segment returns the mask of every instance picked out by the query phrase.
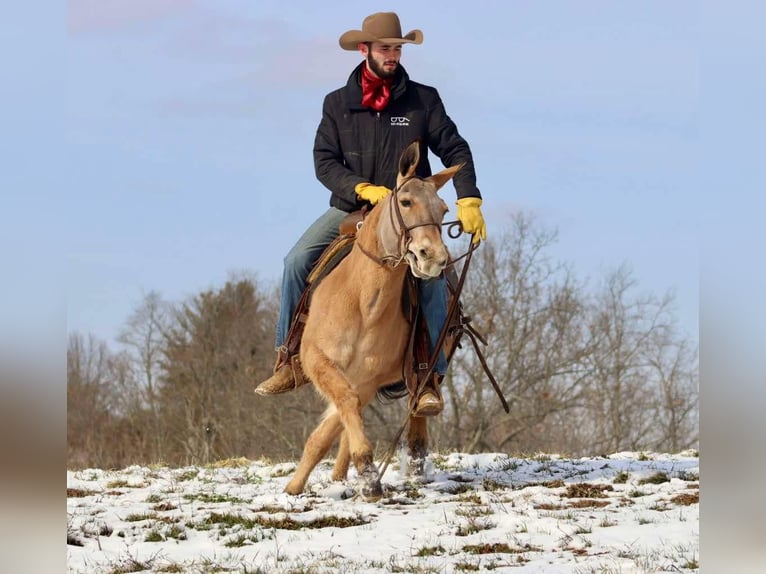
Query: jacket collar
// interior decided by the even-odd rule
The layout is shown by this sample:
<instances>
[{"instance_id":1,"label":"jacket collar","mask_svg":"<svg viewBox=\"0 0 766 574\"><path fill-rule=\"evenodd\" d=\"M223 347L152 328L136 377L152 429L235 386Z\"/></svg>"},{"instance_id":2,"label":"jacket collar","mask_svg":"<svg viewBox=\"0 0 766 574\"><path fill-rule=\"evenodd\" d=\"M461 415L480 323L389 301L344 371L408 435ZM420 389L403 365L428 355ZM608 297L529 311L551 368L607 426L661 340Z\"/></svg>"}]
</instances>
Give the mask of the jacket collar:
<instances>
[{"instance_id":1,"label":"jacket collar","mask_svg":"<svg viewBox=\"0 0 766 574\"><path fill-rule=\"evenodd\" d=\"M356 111L369 109L361 104L362 98L362 93L360 77L364 60L352 71L345 87L345 98L348 109ZM395 100L405 93L409 81L409 77L403 66L399 65L391 89L391 101Z\"/></svg>"}]
</instances>

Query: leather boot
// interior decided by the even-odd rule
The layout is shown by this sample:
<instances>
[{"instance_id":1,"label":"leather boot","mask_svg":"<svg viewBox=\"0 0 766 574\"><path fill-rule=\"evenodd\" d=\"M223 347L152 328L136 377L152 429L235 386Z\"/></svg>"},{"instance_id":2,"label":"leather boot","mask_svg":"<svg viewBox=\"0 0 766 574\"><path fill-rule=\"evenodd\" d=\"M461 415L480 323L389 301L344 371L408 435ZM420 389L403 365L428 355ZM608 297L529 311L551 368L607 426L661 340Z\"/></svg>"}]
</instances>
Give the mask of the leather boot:
<instances>
[{"instance_id":1,"label":"leather boot","mask_svg":"<svg viewBox=\"0 0 766 574\"><path fill-rule=\"evenodd\" d=\"M430 379L425 385L417 399L413 415L423 417L437 415L442 412L444 405L442 397L439 389L442 377L434 373Z\"/></svg>"},{"instance_id":2,"label":"leather boot","mask_svg":"<svg viewBox=\"0 0 766 574\"><path fill-rule=\"evenodd\" d=\"M278 356L274 374L269 378L260 384L255 390L256 393L262 395L271 395L284 393L292 390L309 382L303 375L299 355L295 355L286 361L281 354Z\"/></svg>"},{"instance_id":3,"label":"leather boot","mask_svg":"<svg viewBox=\"0 0 766 574\"><path fill-rule=\"evenodd\" d=\"M284 365L273 375L258 386L255 390L256 393L262 395L270 395L283 393L295 389L295 383L291 365L289 363Z\"/></svg>"}]
</instances>

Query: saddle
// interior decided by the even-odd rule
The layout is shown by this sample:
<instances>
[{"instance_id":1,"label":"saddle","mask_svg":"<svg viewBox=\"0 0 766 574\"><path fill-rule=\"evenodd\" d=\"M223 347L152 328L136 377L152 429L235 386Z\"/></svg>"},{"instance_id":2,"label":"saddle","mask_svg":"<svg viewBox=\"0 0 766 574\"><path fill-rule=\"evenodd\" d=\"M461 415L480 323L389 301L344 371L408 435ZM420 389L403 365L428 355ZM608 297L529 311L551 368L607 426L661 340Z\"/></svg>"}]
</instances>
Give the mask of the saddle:
<instances>
[{"instance_id":1,"label":"saddle","mask_svg":"<svg viewBox=\"0 0 766 574\"><path fill-rule=\"evenodd\" d=\"M307 279L307 285L300 299L292 320L285 342L279 350L274 372L278 371L284 365L290 363L294 374L296 388L309 381L304 381L299 359L300 345L307 318L312 294L323 278L327 276L350 252L353 247L357 232L366 216L367 209L363 208L346 216L339 225L339 235L324 251L313 267ZM430 340L425 320L419 310L417 279L409 272L402 299L403 311L413 329L403 367L404 381L391 386L385 395L393 398L408 395L412 396L423 378L427 375L430 357ZM462 305L458 302L458 313L450 326L443 347L448 364L459 342L460 325L464 319ZM453 297L458 279L454 267L450 266L445 270L448 286L448 305Z\"/></svg>"}]
</instances>

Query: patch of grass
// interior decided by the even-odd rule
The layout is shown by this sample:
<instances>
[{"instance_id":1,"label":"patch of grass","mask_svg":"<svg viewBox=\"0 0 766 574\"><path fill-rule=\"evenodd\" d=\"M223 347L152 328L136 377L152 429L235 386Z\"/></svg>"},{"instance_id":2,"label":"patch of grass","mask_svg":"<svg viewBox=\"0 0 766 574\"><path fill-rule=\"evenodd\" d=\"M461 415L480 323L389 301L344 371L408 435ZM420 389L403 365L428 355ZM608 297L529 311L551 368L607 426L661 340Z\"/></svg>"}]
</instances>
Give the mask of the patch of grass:
<instances>
[{"instance_id":1,"label":"patch of grass","mask_svg":"<svg viewBox=\"0 0 766 574\"><path fill-rule=\"evenodd\" d=\"M460 474L455 474L457 475L452 475L448 477L451 481L463 483L469 483L473 482L473 478L468 477L464 477L464 476Z\"/></svg>"},{"instance_id":2,"label":"patch of grass","mask_svg":"<svg viewBox=\"0 0 766 574\"><path fill-rule=\"evenodd\" d=\"M557 488L565 486L564 480L559 479L546 481L538 482L533 482L525 483L515 488L520 489L524 489L524 488L541 486L547 488Z\"/></svg>"},{"instance_id":3,"label":"patch of grass","mask_svg":"<svg viewBox=\"0 0 766 574\"><path fill-rule=\"evenodd\" d=\"M494 544L484 543L486 544L470 545L463 546L462 551L471 554L484 554L507 553L523 553L524 549L512 548L507 543L492 543Z\"/></svg>"},{"instance_id":4,"label":"patch of grass","mask_svg":"<svg viewBox=\"0 0 766 574\"><path fill-rule=\"evenodd\" d=\"M106 487L111 489L118 488L126 488L130 486L127 480L123 479L118 479L110 481L106 484Z\"/></svg>"},{"instance_id":5,"label":"patch of grass","mask_svg":"<svg viewBox=\"0 0 766 574\"><path fill-rule=\"evenodd\" d=\"M599 484L577 483L575 484L571 484L567 487L566 492L562 494L563 497L572 498L607 498L603 491L614 491L614 486L607 484Z\"/></svg>"},{"instance_id":6,"label":"patch of grass","mask_svg":"<svg viewBox=\"0 0 766 574\"><path fill-rule=\"evenodd\" d=\"M699 491L694 493L685 493L679 494L671 498L671 502L680 505L686 505L686 506L699 503Z\"/></svg>"},{"instance_id":7,"label":"patch of grass","mask_svg":"<svg viewBox=\"0 0 766 574\"><path fill-rule=\"evenodd\" d=\"M560 504L548 503L533 504L533 508L537 510L544 510L546 511L563 510L567 508L564 505Z\"/></svg>"},{"instance_id":8,"label":"patch of grass","mask_svg":"<svg viewBox=\"0 0 766 574\"><path fill-rule=\"evenodd\" d=\"M270 475L272 478L276 478L288 476L292 474L296 469L295 465L289 464L288 465L284 465L280 467L273 469Z\"/></svg>"},{"instance_id":9,"label":"patch of grass","mask_svg":"<svg viewBox=\"0 0 766 574\"><path fill-rule=\"evenodd\" d=\"M640 480L638 482L639 485L652 484L660 484L665 483L670 481L670 477L664 472L658 472L648 477Z\"/></svg>"},{"instance_id":10,"label":"patch of grass","mask_svg":"<svg viewBox=\"0 0 766 574\"><path fill-rule=\"evenodd\" d=\"M618 524L616 521L611 520L606 516L602 518L603 519L599 522L599 526L603 528L614 526Z\"/></svg>"},{"instance_id":11,"label":"patch of grass","mask_svg":"<svg viewBox=\"0 0 766 574\"><path fill-rule=\"evenodd\" d=\"M616 484L625 484L628 480L630 475L627 471L621 471L614 476L613 483Z\"/></svg>"},{"instance_id":12,"label":"patch of grass","mask_svg":"<svg viewBox=\"0 0 766 574\"><path fill-rule=\"evenodd\" d=\"M251 544L256 543L260 541L257 537L249 536L244 534L240 534L232 540L227 541L224 545L229 548L237 548L245 546Z\"/></svg>"},{"instance_id":13,"label":"patch of grass","mask_svg":"<svg viewBox=\"0 0 766 574\"><path fill-rule=\"evenodd\" d=\"M165 534L167 538L170 538L178 540L186 540L187 538L186 531L182 528L175 524L172 524L167 530Z\"/></svg>"},{"instance_id":14,"label":"patch of grass","mask_svg":"<svg viewBox=\"0 0 766 574\"><path fill-rule=\"evenodd\" d=\"M474 518L469 518L465 524L459 525L455 533L458 536L467 536L481 531L490 529L495 527L495 523L488 520L478 520Z\"/></svg>"},{"instance_id":15,"label":"patch of grass","mask_svg":"<svg viewBox=\"0 0 766 574\"><path fill-rule=\"evenodd\" d=\"M457 562L454 566L455 570L460 571L480 571L480 564L475 564L468 562Z\"/></svg>"},{"instance_id":16,"label":"patch of grass","mask_svg":"<svg viewBox=\"0 0 766 574\"><path fill-rule=\"evenodd\" d=\"M144 540L146 542L163 542L164 538L158 530L153 529L146 533Z\"/></svg>"},{"instance_id":17,"label":"patch of grass","mask_svg":"<svg viewBox=\"0 0 766 574\"><path fill-rule=\"evenodd\" d=\"M198 501L206 503L245 503L246 501L238 497L214 493L198 493L194 494L186 494L182 497L189 501Z\"/></svg>"},{"instance_id":18,"label":"patch of grass","mask_svg":"<svg viewBox=\"0 0 766 574\"><path fill-rule=\"evenodd\" d=\"M640 461L648 461L652 459L644 452L641 452L638 457L637 460Z\"/></svg>"},{"instance_id":19,"label":"patch of grass","mask_svg":"<svg viewBox=\"0 0 766 574\"><path fill-rule=\"evenodd\" d=\"M403 492L403 493L407 498L412 500L416 500L424 496L416 486L412 485L408 485Z\"/></svg>"},{"instance_id":20,"label":"patch of grass","mask_svg":"<svg viewBox=\"0 0 766 574\"><path fill-rule=\"evenodd\" d=\"M609 501L602 500L584 499L572 501L568 504L568 508L602 508L611 504Z\"/></svg>"},{"instance_id":21,"label":"patch of grass","mask_svg":"<svg viewBox=\"0 0 766 574\"><path fill-rule=\"evenodd\" d=\"M207 465L207 468L215 469L220 468L239 468L249 466L251 463L251 461L244 457L240 457L236 458L230 458L217 461Z\"/></svg>"},{"instance_id":22,"label":"patch of grass","mask_svg":"<svg viewBox=\"0 0 766 574\"><path fill-rule=\"evenodd\" d=\"M85 497L97 494L97 492L91 490L72 488L67 488L67 498L74 498Z\"/></svg>"},{"instance_id":23,"label":"patch of grass","mask_svg":"<svg viewBox=\"0 0 766 574\"><path fill-rule=\"evenodd\" d=\"M313 520L307 521L297 521L290 517L278 518L256 516L251 519L240 515L227 513L226 514L213 513L200 525L219 525L223 527L232 527L240 524L243 528L251 529L256 526L286 530L297 530L305 528L318 529L329 527L345 528L367 524L369 521L360 516L350 517L328 516L320 516Z\"/></svg>"},{"instance_id":24,"label":"patch of grass","mask_svg":"<svg viewBox=\"0 0 766 574\"><path fill-rule=\"evenodd\" d=\"M186 568L182 565L175 563L165 565L156 567L155 572L160 573L167 573L171 574L178 573L182 573L186 572Z\"/></svg>"},{"instance_id":25,"label":"patch of grass","mask_svg":"<svg viewBox=\"0 0 766 574\"><path fill-rule=\"evenodd\" d=\"M67 536L67 545L83 547L84 543L73 535L73 534L68 533Z\"/></svg>"},{"instance_id":26,"label":"patch of grass","mask_svg":"<svg viewBox=\"0 0 766 574\"><path fill-rule=\"evenodd\" d=\"M195 479L199 474L199 469L190 469L183 472L176 477L178 481L189 481Z\"/></svg>"},{"instance_id":27,"label":"patch of grass","mask_svg":"<svg viewBox=\"0 0 766 574\"><path fill-rule=\"evenodd\" d=\"M439 555L443 554L447 551L440 545L436 546L430 547L424 547L419 550L415 555L417 557L423 557Z\"/></svg>"},{"instance_id":28,"label":"patch of grass","mask_svg":"<svg viewBox=\"0 0 766 574\"><path fill-rule=\"evenodd\" d=\"M699 562L695 559L693 559L688 561L684 564L683 568L692 569L699 569Z\"/></svg>"},{"instance_id":29,"label":"patch of grass","mask_svg":"<svg viewBox=\"0 0 766 574\"><path fill-rule=\"evenodd\" d=\"M464 493L472 490L472 485L464 483L460 483L455 485L450 485L441 490L443 493L455 495Z\"/></svg>"},{"instance_id":30,"label":"patch of grass","mask_svg":"<svg viewBox=\"0 0 766 574\"><path fill-rule=\"evenodd\" d=\"M646 496L648 493L642 491L638 489L634 489L628 492L628 496L632 498L636 498Z\"/></svg>"},{"instance_id":31,"label":"patch of grass","mask_svg":"<svg viewBox=\"0 0 766 574\"><path fill-rule=\"evenodd\" d=\"M144 571L150 571L153 567L153 560L143 561L139 561L132 557L128 557L115 564L108 572L108 574L125 574Z\"/></svg>"},{"instance_id":32,"label":"patch of grass","mask_svg":"<svg viewBox=\"0 0 766 574\"><path fill-rule=\"evenodd\" d=\"M482 487L487 491L495 491L507 488L506 485L498 481L488 478L484 478L482 482Z\"/></svg>"},{"instance_id":33,"label":"patch of grass","mask_svg":"<svg viewBox=\"0 0 766 574\"><path fill-rule=\"evenodd\" d=\"M156 494L150 494L145 500L145 502L150 503L158 503L162 501L163 500L161 496L155 493Z\"/></svg>"},{"instance_id":34,"label":"patch of grass","mask_svg":"<svg viewBox=\"0 0 766 574\"><path fill-rule=\"evenodd\" d=\"M475 492L472 491L461 494L458 498L459 501L470 504L474 504L478 505L483 504L481 497Z\"/></svg>"},{"instance_id":35,"label":"patch of grass","mask_svg":"<svg viewBox=\"0 0 766 574\"><path fill-rule=\"evenodd\" d=\"M172 503L166 502L161 502L161 503L154 505L152 509L158 512L162 512L169 511L177 509L177 506L173 505Z\"/></svg>"},{"instance_id":36,"label":"patch of grass","mask_svg":"<svg viewBox=\"0 0 766 574\"><path fill-rule=\"evenodd\" d=\"M157 518L157 513L132 513L126 516L124 520L128 522L137 522L145 520L151 520Z\"/></svg>"},{"instance_id":37,"label":"patch of grass","mask_svg":"<svg viewBox=\"0 0 766 574\"><path fill-rule=\"evenodd\" d=\"M459 516L468 517L472 517L485 516L490 515L494 513L489 507L480 505L476 505L463 508L457 508L454 513Z\"/></svg>"},{"instance_id":38,"label":"patch of grass","mask_svg":"<svg viewBox=\"0 0 766 574\"><path fill-rule=\"evenodd\" d=\"M639 517L637 521L639 525L654 524L656 521L650 518L643 517Z\"/></svg>"},{"instance_id":39,"label":"patch of grass","mask_svg":"<svg viewBox=\"0 0 766 574\"><path fill-rule=\"evenodd\" d=\"M508 458L497 462L493 469L498 472L512 472L517 470L521 465L519 461L515 459Z\"/></svg>"}]
</instances>

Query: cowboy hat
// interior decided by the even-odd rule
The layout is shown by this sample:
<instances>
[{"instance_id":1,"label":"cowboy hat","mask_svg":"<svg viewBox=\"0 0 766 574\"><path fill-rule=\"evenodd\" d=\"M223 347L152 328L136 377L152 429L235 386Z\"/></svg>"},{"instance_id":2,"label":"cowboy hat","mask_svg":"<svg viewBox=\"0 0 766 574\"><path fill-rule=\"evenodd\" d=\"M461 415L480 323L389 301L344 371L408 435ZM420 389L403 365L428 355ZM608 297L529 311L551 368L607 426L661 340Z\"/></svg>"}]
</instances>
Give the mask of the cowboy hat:
<instances>
[{"instance_id":1,"label":"cowboy hat","mask_svg":"<svg viewBox=\"0 0 766 574\"><path fill-rule=\"evenodd\" d=\"M408 43L421 44L423 40L423 33L418 29L413 30L402 37L401 27L398 15L393 12L379 12L366 17L363 22L361 30L350 30L341 35L339 41L340 46L346 50L357 50L359 43L370 42L377 42L387 44L399 44Z\"/></svg>"}]
</instances>

